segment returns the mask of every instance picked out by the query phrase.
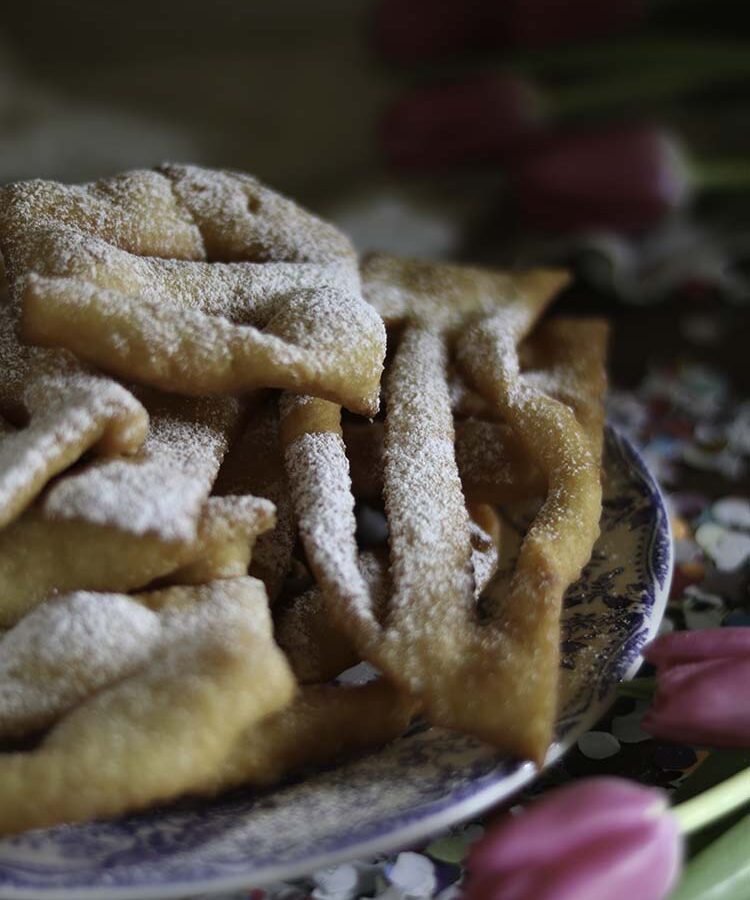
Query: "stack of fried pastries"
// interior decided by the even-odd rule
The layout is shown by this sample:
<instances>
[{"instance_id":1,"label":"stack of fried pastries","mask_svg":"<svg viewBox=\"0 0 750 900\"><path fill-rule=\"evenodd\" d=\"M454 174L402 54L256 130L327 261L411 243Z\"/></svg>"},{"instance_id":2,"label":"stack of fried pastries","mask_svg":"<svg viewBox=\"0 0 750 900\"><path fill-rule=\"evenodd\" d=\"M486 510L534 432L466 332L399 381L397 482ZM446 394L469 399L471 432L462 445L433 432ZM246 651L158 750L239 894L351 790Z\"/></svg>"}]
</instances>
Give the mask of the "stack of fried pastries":
<instances>
[{"instance_id":1,"label":"stack of fried pastries","mask_svg":"<svg viewBox=\"0 0 750 900\"><path fill-rule=\"evenodd\" d=\"M558 693L560 613L563 594L587 561L598 533L606 329L599 320L539 319L568 277L560 271L498 272L383 256L359 260L345 236L245 174L171 165L79 186L34 181L10 185L0 194L0 249L4 263L0 317L0 834L113 815L190 795L213 795L231 787L264 784L383 745L404 732L416 716L489 742L505 753L541 762L553 735ZM504 511L518 504L536 511L514 558L504 551ZM378 674L356 685L337 677L363 660Z\"/></svg>"}]
</instances>

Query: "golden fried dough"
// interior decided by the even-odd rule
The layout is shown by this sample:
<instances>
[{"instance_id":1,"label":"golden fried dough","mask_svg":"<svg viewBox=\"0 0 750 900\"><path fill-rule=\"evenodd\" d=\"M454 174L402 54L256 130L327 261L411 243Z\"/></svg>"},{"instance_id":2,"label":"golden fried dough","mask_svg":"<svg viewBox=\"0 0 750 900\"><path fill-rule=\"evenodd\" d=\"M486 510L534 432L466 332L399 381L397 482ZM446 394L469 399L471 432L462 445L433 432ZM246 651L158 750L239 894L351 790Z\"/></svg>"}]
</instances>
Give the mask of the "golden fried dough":
<instances>
[{"instance_id":1,"label":"golden fried dough","mask_svg":"<svg viewBox=\"0 0 750 900\"><path fill-rule=\"evenodd\" d=\"M293 695L293 680L283 656L273 643L265 593L260 581L240 577L193 589L199 602L187 603L188 589L170 589L182 597L169 612L171 639L145 667L85 700L58 723L35 750L0 755L0 833L10 834L26 829L117 814L167 800L198 789L215 777L242 734L251 726L287 704Z\"/></svg>"},{"instance_id":2,"label":"golden fried dough","mask_svg":"<svg viewBox=\"0 0 750 900\"><path fill-rule=\"evenodd\" d=\"M386 336L380 318L361 298L356 258L347 240L332 228L244 175L172 165L160 173L132 172L120 179L69 188L50 182L21 183L5 188L0 203L0 249L9 256L8 276L21 308L21 333L25 340L39 345L65 348L110 373L167 390L192 395L245 392L265 386L310 391L368 415L376 411ZM135 208L146 224L133 232L124 225ZM154 230L160 230L157 253L151 253ZM175 251L171 253L169 239L174 229ZM163 199L172 188L173 201Z\"/></svg>"},{"instance_id":3,"label":"golden fried dough","mask_svg":"<svg viewBox=\"0 0 750 900\"><path fill-rule=\"evenodd\" d=\"M380 313L388 327L399 327L408 322L417 323L439 333L453 335L473 321L484 317L520 299L534 322L556 293L569 282L568 272L556 269L541 269L515 272L495 270L406 258L377 253L366 258L362 266L364 298Z\"/></svg>"},{"instance_id":4,"label":"golden fried dough","mask_svg":"<svg viewBox=\"0 0 750 900\"><path fill-rule=\"evenodd\" d=\"M0 638L0 738L19 737L51 725L70 709L99 690L133 673L145 665L163 637L159 616L134 599L121 594L78 591L59 595L42 604Z\"/></svg>"},{"instance_id":5,"label":"golden fried dough","mask_svg":"<svg viewBox=\"0 0 750 900\"><path fill-rule=\"evenodd\" d=\"M166 164L74 187L39 180L0 187L0 630L0 793L0 834L130 812L188 795L207 796L241 785L263 786L381 745L406 731L413 716L487 741L509 754L541 763L552 736L558 698L562 594L587 561L598 532L606 328L598 320L537 320L569 278L562 270L497 271L375 254L361 264L346 236L246 174ZM381 671L377 682L344 687L335 677L362 660ZM389 347L384 416L376 421L387 328ZM534 515L524 537L513 528L519 516L518 500Z\"/></svg>"},{"instance_id":6,"label":"golden fried dough","mask_svg":"<svg viewBox=\"0 0 750 900\"><path fill-rule=\"evenodd\" d=\"M525 447L509 427L502 422L468 418L455 421L455 454L465 496L471 500L491 502L500 505L522 499L543 495L546 485L541 473L529 460ZM358 499L373 501L382 499L383 481L384 425L378 421L346 420L343 424L343 435L350 464L352 491Z\"/></svg>"},{"instance_id":7,"label":"golden fried dough","mask_svg":"<svg viewBox=\"0 0 750 900\"><path fill-rule=\"evenodd\" d=\"M274 505L268 500L248 495L237 496L209 497L199 522L197 538L188 561L179 568L168 575L167 580L175 584L200 584L221 578L232 578L247 575L257 538L272 529L276 519Z\"/></svg>"},{"instance_id":8,"label":"golden fried dough","mask_svg":"<svg viewBox=\"0 0 750 900\"><path fill-rule=\"evenodd\" d=\"M340 407L327 401L305 396L286 394L281 399L281 434L286 471L300 538L310 567L325 597L332 625L348 636L360 658L368 658L369 643L377 641L380 629L373 607L373 599L359 567L354 506L347 458L340 425Z\"/></svg>"},{"instance_id":9,"label":"golden fried dough","mask_svg":"<svg viewBox=\"0 0 750 900\"><path fill-rule=\"evenodd\" d=\"M40 492L51 478L63 471L88 451L106 455L135 452L143 442L148 422L147 412L133 395L117 383L84 370L70 354L24 347L16 339L12 312L9 306L0 303L0 415L4 420L0 435L0 527L12 521Z\"/></svg>"},{"instance_id":10,"label":"golden fried dough","mask_svg":"<svg viewBox=\"0 0 750 900\"><path fill-rule=\"evenodd\" d=\"M329 614L325 597L321 589L315 586L296 598L277 615L275 626L276 640L284 651L299 682L303 684L326 682L359 662L360 658L346 633L339 628ZM497 568L500 542L500 522L493 508L485 504L469 504L471 519L472 564L475 575L475 592L477 596L483 591ZM381 624L387 614L391 585L387 570L387 559L384 549L379 552L363 552L359 559L360 570L370 592L376 617Z\"/></svg>"},{"instance_id":11,"label":"golden fried dough","mask_svg":"<svg viewBox=\"0 0 750 900\"><path fill-rule=\"evenodd\" d=\"M386 382L384 490L390 538L392 593L385 624L378 641L361 629L358 617L338 617L359 649L398 686L419 698L430 721L476 735L508 751L540 760L551 736L551 719L531 708L513 705L516 720L522 707L534 726L516 722L510 728L503 702L505 673L497 663L504 650L491 631L479 625L475 606L469 523L455 458L453 421L448 381L448 336L460 335L467 322L481 322L495 310L506 310L513 327L503 334L508 352L526 335L565 277L555 272L508 277L435 265L385 260L364 269L366 297L384 311L392 323L404 328Z\"/></svg>"},{"instance_id":12,"label":"golden fried dough","mask_svg":"<svg viewBox=\"0 0 750 900\"><path fill-rule=\"evenodd\" d=\"M316 585L295 598L288 606L280 611L275 622L275 636L279 645L286 654L296 678L302 684L313 684L329 681L348 668L357 664L361 659L348 636L330 615L325 596L321 588ZM364 552L359 559L360 572L370 592L376 617L381 618L386 611L390 586L387 570L387 559L385 553Z\"/></svg>"},{"instance_id":13,"label":"golden fried dough","mask_svg":"<svg viewBox=\"0 0 750 900\"><path fill-rule=\"evenodd\" d=\"M81 521L111 527L136 535L151 535L164 542L195 540L199 519L239 420L240 410L236 400L224 397L195 399L151 392L140 392L150 416L150 426L143 445L137 453L129 457L99 460L68 475L54 484L43 499L43 510L52 519Z\"/></svg>"},{"instance_id":14,"label":"golden fried dough","mask_svg":"<svg viewBox=\"0 0 750 900\"><path fill-rule=\"evenodd\" d=\"M256 535L273 524L273 506L266 501L251 497L209 498L206 502L194 540L163 539L153 534L140 534L110 526L78 520L60 522L50 518L37 506L31 508L12 524L0 531L0 627L8 627L52 594L82 589L96 591L127 591L144 587L160 577L179 583L197 583L246 574Z\"/></svg>"},{"instance_id":15,"label":"golden fried dough","mask_svg":"<svg viewBox=\"0 0 750 900\"><path fill-rule=\"evenodd\" d=\"M498 408L528 448L529 456L545 475L549 485L545 501L524 538L509 587L489 592L492 619L487 629L487 645L495 650L493 672L503 685L495 707L495 721L513 731L512 740L520 752L540 761L548 744L556 712L560 638L559 621L563 593L588 560L598 532L601 507L600 463L603 417L605 326L599 321L551 321L529 342L539 349L534 354L540 370L521 374L514 344L520 337L522 313L512 307L507 315L499 314L470 328L459 341L458 357L473 385ZM530 713L519 723L517 712L521 707ZM487 656L477 654L477 662L489 667ZM552 394L568 398L570 405Z\"/></svg>"},{"instance_id":16,"label":"golden fried dough","mask_svg":"<svg viewBox=\"0 0 750 900\"><path fill-rule=\"evenodd\" d=\"M393 689L386 681L381 681L355 686L313 685L305 687L288 708L267 718L241 735L223 765L200 789L201 793L213 793L242 785L265 786L277 782L290 773L334 763L352 755L381 746L404 732L416 710L414 701Z\"/></svg>"},{"instance_id":17,"label":"golden fried dough","mask_svg":"<svg viewBox=\"0 0 750 900\"><path fill-rule=\"evenodd\" d=\"M264 582L271 603L275 602L290 566L296 537L296 533L280 443L278 401L274 396L261 404L250 419L241 435L230 448L217 477L214 491L218 494L249 494L269 499L276 507L276 523L274 528L261 535L255 544L250 573Z\"/></svg>"}]
</instances>

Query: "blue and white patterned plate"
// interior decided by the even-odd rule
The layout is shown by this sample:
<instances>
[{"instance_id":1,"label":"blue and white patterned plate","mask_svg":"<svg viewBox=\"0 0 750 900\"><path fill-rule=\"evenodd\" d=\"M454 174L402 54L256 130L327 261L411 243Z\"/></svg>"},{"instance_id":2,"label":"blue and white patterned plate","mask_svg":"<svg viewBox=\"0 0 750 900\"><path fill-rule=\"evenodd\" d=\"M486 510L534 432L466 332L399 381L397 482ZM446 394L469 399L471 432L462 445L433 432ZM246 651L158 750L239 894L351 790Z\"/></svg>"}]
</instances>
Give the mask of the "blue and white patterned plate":
<instances>
[{"instance_id":1,"label":"blue and white patterned plate","mask_svg":"<svg viewBox=\"0 0 750 900\"><path fill-rule=\"evenodd\" d=\"M0 899L112 900L116 898L162 898L228 890L294 877L343 860L408 846L456 822L474 816L509 795L534 777L534 767L500 758L492 749L470 738L435 729L418 728L385 749L361 760L264 792L238 792L212 803L184 804L124 819L34 832L0 842ZM553 761L596 721L611 701L615 684L637 670L641 646L654 635L667 600L672 560L668 520L659 490L639 457L625 439L610 431L606 442L603 529L589 566L567 594L563 625L563 707L558 726L558 739L547 760Z\"/></svg>"}]
</instances>

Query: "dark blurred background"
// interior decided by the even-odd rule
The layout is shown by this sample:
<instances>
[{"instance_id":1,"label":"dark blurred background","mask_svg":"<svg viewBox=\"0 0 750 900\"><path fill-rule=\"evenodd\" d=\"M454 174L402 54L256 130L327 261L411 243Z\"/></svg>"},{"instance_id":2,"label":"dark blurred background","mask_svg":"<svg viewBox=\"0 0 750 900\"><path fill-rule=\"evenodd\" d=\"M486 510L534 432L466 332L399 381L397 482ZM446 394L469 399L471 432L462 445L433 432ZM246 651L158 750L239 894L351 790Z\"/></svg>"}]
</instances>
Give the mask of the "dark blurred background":
<instances>
[{"instance_id":1,"label":"dark blurred background","mask_svg":"<svg viewBox=\"0 0 750 900\"><path fill-rule=\"evenodd\" d=\"M750 257L750 32L744 3L725 0L621 0L610 2L547 0L309 0L103 3L92 0L29 0L4 6L0 25L0 181L39 176L78 181L168 159L247 169L347 228L359 247L496 264L566 262L580 276L562 307L608 313L619 321L613 350L617 375L627 384L641 376L664 342L700 359L720 363L743 392L750 386L746 358Z\"/></svg>"}]
</instances>

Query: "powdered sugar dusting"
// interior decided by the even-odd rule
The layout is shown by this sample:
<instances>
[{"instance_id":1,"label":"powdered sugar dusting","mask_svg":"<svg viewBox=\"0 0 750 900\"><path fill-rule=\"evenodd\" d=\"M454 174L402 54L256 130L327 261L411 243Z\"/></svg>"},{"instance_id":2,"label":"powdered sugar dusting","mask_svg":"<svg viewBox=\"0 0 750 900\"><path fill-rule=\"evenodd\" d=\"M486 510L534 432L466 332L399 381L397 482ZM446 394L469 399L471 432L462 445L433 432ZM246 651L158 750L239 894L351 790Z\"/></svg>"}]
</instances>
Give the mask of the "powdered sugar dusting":
<instances>
[{"instance_id":1,"label":"powdered sugar dusting","mask_svg":"<svg viewBox=\"0 0 750 900\"><path fill-rule=\"evenodd\" d=\"M500 306L510 303L517 297L518 289L510 273L415 259L407 259L381 254L372 254L363 264L364 296L381 315L388 326L398 325L406 321L417 322L444 332L462 327L474 319L488 315Z\"/></svg>"},{"instance_id":2,"label":"powdered sugar dusting","mask_svg":"<svg viewBox=\"0 0 750 900\"><path fill-rule=\"evenodd\" d=\"M390 533L392 596L386 627L386 642L394 642L403 649L403 673L416 691L430 668L417 649L428 647L447 663L463 650L460 637L474 606L474 581L472 573L469 521L454 454L454 432L446 375L447 355L444 341L439 335L414 327L406 328L386 380L386 414L384 483L386 509Z\"/></svg>"},{"instance_id":3,"label":"powdered sugar dusting","mask_svg":"<svg viewBox=\"0 0 750 900\"><path fill-rule=\"evenodd\" d=\"M172 180L175 193L190 212L204 237L208 258L212 260L248 259L290 261L327 261L355 255L347 238L330 224L319 219L285 197L267 188L251 175L230 171L214 171L195 166L168 164L159 169Z\"/></svg>"},{"instance_id":4,"label":"powdered sugar dusting","mask_svg":"<svg viewBox=\"0 0 750 900\"><path fill-rule=\"evenodd\" d=\"M205 250L200 232L189 213L175 197L170 180L157 172L137 170L92 183L80 185L65 185L50 181L34 180L9 185L0 191L0 250L5 258L12 294L17 301L20 297L26 272L37 270L47 259L60 261L62 254L72 264L78 251L87 245L88 239L96 239L133 254L163 258L205 259Z\"/></svg>"},{"instance_id":5,"label":"powdered sugar dusting","mask_svg":"<svg viewBox=\"0 0 750 900\"><path fill-rule=\"evenodd\" d=\"M304 433L290 443L285 452L285 463L300 534L311 566L326 595L340 609L340 617L357 620L358 626L371 634L375 625L370 592L360 572L355 534L356 526L348 463L343 440L337 433Z\"/></svg>"},{"instance_id":6,"label":"powdered sugar dusting","mask_svg":"<svg viewBox=\"0 0 750 900\"><path fill-rule=\"evenodd\" d=\"M348 240L333 228L243 174L167 165L160 173L132 172L113 180L71 188L41 181L7 188L0 220L0 245L7 254L14 295L23 306L25 333L38 344L62 347L114 374L186 394L230 393L264 387L311 390L365 413L375 413L386 338L382 321L361 297L356 258Z\"/></svg>"},{"instance_id":7,"label":"powdered sugar dusting","mask_svg":"<svg viewBox=\"0 0 750 900\"><path fill-rule=\"evenodd\" d=\"M119 594L101 594L79 591L47 601L29 614L16 626L0 638L0 736L13 736L44 727L89 695L136 670L146 662L160 638L159 617L134 600Z\"/></svg>"},{"instance_id":8,"label":"powdered sugar dusting","mask_svg":"<svg viewBox=\"0 0 750 900\"><path fill-rule=\"evenodd\" d=\"M194 400L173 398L167 403L152 399L150 406L153 411L149 432L137 456L100 461L57 482L44 499L44 512L52 518L79 519L136 534L152 534L165 541L194 539L202 507L209 494L228 444L229 436L239 414L238 403L230 398Z\"/></svg>"},{"instance_id":9,"label":"powdered sugar dusting","mask_svg":"<svg viewBox=\"0 0 750 900\"><path fill-rule=\"evenodd\" d=\"M0 437L0 524L12 520L39 492L50 478L78 459L84 452L98 445L110 452L132 452L141 444L146 429L147 415L141 404L124 387L109 379L84 371L70 354L23 347L16 339L12 313L7 306L0 305L0 361L3 366L3 377L0 389L0 413L24 424L19 430L8 427Z\"/></svg>"}]
</instances>

